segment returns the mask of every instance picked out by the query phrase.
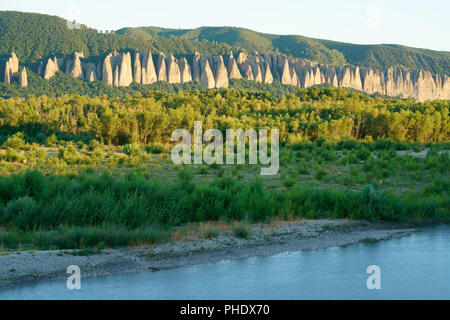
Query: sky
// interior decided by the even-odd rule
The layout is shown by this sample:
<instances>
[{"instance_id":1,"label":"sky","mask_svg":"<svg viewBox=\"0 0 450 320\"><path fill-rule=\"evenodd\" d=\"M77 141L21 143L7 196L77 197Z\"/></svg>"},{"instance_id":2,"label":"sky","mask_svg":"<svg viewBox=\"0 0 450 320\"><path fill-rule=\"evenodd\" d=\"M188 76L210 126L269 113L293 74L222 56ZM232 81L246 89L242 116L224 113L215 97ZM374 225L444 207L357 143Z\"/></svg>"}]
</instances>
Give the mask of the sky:
<instances>
[{"instance_id":1,"label":"sky","mask_svg":"<svg viewBox=\"0 0 450 320\"><path fill-rule=\"evenodd\" d=\"M392 43L443 51L450 51L450 0L444 0L304 0L224 0L220 1L204 0L75 0L0 0L0 10L10 10L50 14L77 21L99 30L116 30L124 27L155 26L173 28L194 28L202 26L229 26L242 27L261 32L276 34L293 34L316 38L362 44Z\"/></svg>"}]
</instances>

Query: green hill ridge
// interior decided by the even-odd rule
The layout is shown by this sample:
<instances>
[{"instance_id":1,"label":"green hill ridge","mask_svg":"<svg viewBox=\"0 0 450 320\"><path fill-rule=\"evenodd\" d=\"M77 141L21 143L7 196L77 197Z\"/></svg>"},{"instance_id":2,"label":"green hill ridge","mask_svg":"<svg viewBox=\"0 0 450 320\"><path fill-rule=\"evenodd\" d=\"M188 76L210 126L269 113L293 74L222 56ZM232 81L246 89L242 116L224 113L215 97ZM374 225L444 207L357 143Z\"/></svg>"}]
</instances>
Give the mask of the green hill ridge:
<instances>
[{"instance_id":1,"label":"green hill ridge","mask_svg":"<svg viewBox=\"0 0 450 320\"><path fill-rule=\"evenodd\" d=\"M207 55L227 54L230 50L236 51L244 50L250 53L281 53L295 57L304 58L324 64L336 65L351 64L379 69L384 69L398 65L413 69L421 69L437 74L450 74L450 52L442 52L396 45L360 45L310 38L297 35L277 35L261 33L243 28L229 27L202 27L194 29L170 29L154 27L124 28L116 31L103 33L84 25L79 29L68 29L66 20L56 16L12 11L0 11L0 57L5 59L13 50L24 64L36 63L45 57L57 54L68 54L78 51L83 51L86 57L102 55L113 50L130 49L138 48L155 52L170 52L176 55L196 53Z\"/></svg>"}]
</instances>

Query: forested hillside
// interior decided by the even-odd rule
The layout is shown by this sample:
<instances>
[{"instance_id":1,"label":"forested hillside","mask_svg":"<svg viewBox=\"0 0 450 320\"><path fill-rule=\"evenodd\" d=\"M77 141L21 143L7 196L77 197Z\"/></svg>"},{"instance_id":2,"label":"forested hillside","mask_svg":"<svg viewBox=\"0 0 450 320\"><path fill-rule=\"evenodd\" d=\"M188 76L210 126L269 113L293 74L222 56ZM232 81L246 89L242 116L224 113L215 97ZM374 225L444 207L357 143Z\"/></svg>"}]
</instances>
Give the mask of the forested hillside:
<instances>
[{"instance_id":1,"label":"forested hillside","mask_svg":"<svg viewBox=\"0 0 450 320\"><path fill-rule=\"evenodd\" d=\"M0 56L5 57L13 51L17 54L21 63L30 63L40 61L41 58L58 54L70 54L76 51L83 51L85 57L100 55L113 50L128 49L149 49L154 52L164 51L176 54L188 54L197 51L202 54L226 54L232 49L229 45L212 42L181 39L155 38L148 35L136 36L119 35L114 32L103 33L83 25L78 29L68 29L66 20L55 16L27 13L5 11L0 13Z\"/></svg>"},{"instance_id":2,"label":"forested hillside","mask_svg":"<svg viewBox=\"0 0 450 320\"><path fill-rule=\"evenodd\" d=\"M8 11L2 11L0 15L0 56L5 57L14 50L22 63L38 62L41 58L57 54L68 54L78 51L83 51L86 57L99 55L118 49L138 49L177 54L191 54L196 51L205 55L227 54L230 50L266 53L279 52L296 57L305 58L325 64L342 65L347 63L380 69L386 69L395 65L400 65L414 69L422 69L435 73L450 75L450 53L419 49L395 45L359 45L314 39L296 35L275 35L259 33L248 29L229 27L205 27L194 29L167 29L155 27L126 28L111 32L100 32L81 24L81 29L69 29L64 19L54 16Z\"/></svg>"},{"instance_id":3,"label":"forested hillside","mask_svg":"<svg viewBox=\"0 0 450 320\"><path fill-rule=\"evenodd\" d=\"M155 27L142 27L140 28L126 28L116 31L120 34L134 36L141 36L145 34L167 38L179 38L183 39L217 41L249 51L268 52L279 52L296 57L305 58L321 63L335 65L341 65L346 63L378 69L386 69L392 66L401 65L413 69L423 69L433 73L450 74L450 53L408 47L397 45L360 45L324 40L314 39L296 35L279 35L265 34L242 28L222 27L203 27L195 29L167 29Z\"/></svg>"}]
</instances>

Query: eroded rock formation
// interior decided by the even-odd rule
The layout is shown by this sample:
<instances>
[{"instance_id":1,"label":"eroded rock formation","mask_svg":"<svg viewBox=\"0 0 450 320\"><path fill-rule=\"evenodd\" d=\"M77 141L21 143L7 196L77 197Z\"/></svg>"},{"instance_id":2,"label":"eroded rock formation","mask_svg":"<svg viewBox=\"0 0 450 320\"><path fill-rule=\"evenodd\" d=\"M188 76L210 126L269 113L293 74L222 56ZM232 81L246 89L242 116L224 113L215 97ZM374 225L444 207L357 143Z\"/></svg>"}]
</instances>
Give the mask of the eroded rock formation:
<instances>
[{"instance_id":1,"label":"eroded rock formation","mask_svg":"<svg viewBox=\"0 0 450 320\"><path fill-rule=\"evenodd\" d=\"M70 74L73 78L83 79L83 72L82 63L80 58L84 58L84 57L83 53L81 53L75 52L72 59L68 59L67 63L66 64L66 73Z\"/></svg>"},{"instance_id":2,"label":"eroded rock formation","mask_svg":"<svg viewBox=\"0 0 450 320\"><path fill-rule=\"evenodd\" d=\"M335 87L345 87L363 91L372 94L377 93L389 96L412 97L420 101L435 99L450 99L450 78L446 75L434 75L429 72L421 70L411 70L401 67L392 67L385 71L348 65L338 67L319 64L305 59L295 58L279 54L272 55L262 54L249 55L242 51L235 57L232 52L227 56L201 56L197 53L189 56L179 56L175 57L170 53L167 59L163 52L154 57L150 52L136 50L133 54L133 60L130 52L114 52L107 55L102 61L94 63L83 58L82 53L76 53L70 56L55 57L49 58L38 67L38 73L46 79L52 78L59 70L64 70L72 76L90 82L100 80L112 86L128 86L133 81L143 84L149 84L159 81L167 81L171 83L183 83L196 81L209 88L228 88L230 79L243 79L270 84L277 81L283 84L303 88L324 84L328 84ZM5 82L10 83L12 74L18 71L18 59L13 53L5 66Z\"/></svg>"},{"instance_id":3,"label":"eroded rock formation","mask_svg":"<svg viewBox=\"0 0 450 320\"><path fill-rule=\"evenodd\" d=\"M184 56L179 62L180 72L180 79L181 83L191 82L192 80L192 76L191 69L187 60Z\"/></svg>"},{"instance_id":4,"label":"eroded rock formation","mask_svg":"<svg viewBox=\"0 0 450 320\"><path fill-rule=\"evenodd\" d=\"M166 59L164 53L160 53L158 57L157 68L156 67L157 77L158 81L167 81L166 63L165 62Z\"/></svg>"},{"instance_id":5,"label":"eroded rock formation","mask_svg":"<svg viewBox=\"0 0 450 320\"><path fill-rule=\"evenodd\" d=\"M228 62L228 73L229 79L242 79L242 76L240 72L236 61L234 57L232 52L231 51L230 56Z\"/></svg>"},{"instance_id":6,"label":"eroded rock formation","mask_svg":"<svg viewBox=\"0 0 450 320\"><path fill-rule=\"evenodd\" d=\"M5 66L4 81L6 84L10 84L12 76L19 71L19 62L18 58L14 52L12 52L11 55L7 61L6 60Z\"/></svg>"},{"instance_id":7,"label":"eroded rock formation","mask_svg":"<svg viewBox=\"0 0 450 320\"><path fill-rule=\"evenodd\" d=\"M214 76L207 58L201 58L200 61L200 83L208 88L214 88L215 86L215 81Z\"/></svg>"},{"instance_id":8,"label":"eroded rock formation","mask_svg":"<svg viewBox=\"0 0 450 320\"><path fill-rule=\"evenodd\" d=\"M153 61L152 54L149 52L143 52L141 56L142 57L141 68L142 66L141 75L141 83L144 84L151 84L157 81L157 76L155 68Z\"/></svg>"},{"instance_id":9,"label":"eroded rock formation","mask_svg":"<svg viewBox=\"0 0 450 320\"><path fill-rule=\"evenodd\" d=\"M227 69L224 63L223 58L222 56L218 56L215 60L215 88L226 88L229 86L228 73Z\"/></svg>"},{"instance_id":10,"label":"eroded rock formation","mask_svg":"<svg viewBox=\"0 0 450 320\"><path fill-rule=\"evenodd\" d=\"M54 76L59 70L58 63L58 61L56 57L52 58L54 59L49 58L45 66L44 72L43 74L43 78L47 80Z\"/></svg>"},{"instance_id":11,"label":"eroded rock formation","mask_svg":"<svg viewBox=\"0 0 450 320\"><path fill-rule=\"evenodd\" d=\"M171 54L168 59L167 62L167 81L170 83L180 83L181 81L181 74L179 65L174 56Z\"/></svg>"},{"instance_id":12,"label":"eroded rock formation","mask_svg":"<svg viewBox=\"0 0 450 320\"><path fill-rule=\"evenodd\" d=\"M27 87L28 85L28 81L27 72L25 67L22 67L22 69L20 73L19 81L19 85L22 87Z\"/></svg>"}]
</instances>

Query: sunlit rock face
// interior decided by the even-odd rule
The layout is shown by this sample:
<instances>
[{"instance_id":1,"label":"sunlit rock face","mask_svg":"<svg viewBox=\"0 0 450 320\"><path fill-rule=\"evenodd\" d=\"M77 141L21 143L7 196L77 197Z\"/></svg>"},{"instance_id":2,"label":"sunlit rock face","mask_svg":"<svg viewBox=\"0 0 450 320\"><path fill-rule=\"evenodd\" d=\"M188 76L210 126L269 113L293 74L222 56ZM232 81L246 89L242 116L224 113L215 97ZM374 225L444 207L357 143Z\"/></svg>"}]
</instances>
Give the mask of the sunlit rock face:
<instances>
[{"instance_id":1,"label":"sunlit rock face","mask_svg":"<svg viewBox=\"0 0 450 320\"><path fill-rule=\"evenodd\" d=\"M73 78L83 79L83 70L82 65L81 58L85 58L84 57L83 53L81 53L76 52L73 56L68 58L66 64L66 73L70 74Z\"/></svg>"},{"instance_id":2,"label":"sunlit rock face","mask_svg":"<svg viewBox=\"0 0 450 320\"><path fill-rule=\"evenodd\" d=\"M179 61L180 75L180 79L181 83L185 83L190 82L192 81L192 77L191 68L188 63L186 58L184 57Z\"/></svg>"},{"instance_id":3,"label":"sunlit rock face","mask_svg":"<svg viewBox=\"0 0 450 320\"><path fill-rule=\"evenodd\" d=\"M214 88L215 86L215 81L213 73L209 63L209 60L206 58L201 58L200 61L200 83L208 88Z\"/></svg>"},{"instance_id":4,"label":"sunlit rock face","mask_svg":"<svg viewBox=\"0 0 450 320\"><path fill-rule=\"evenodd\" d=\"M167 77L166 60L164 53L160 53L158 57L156 71L157 73L157 77L158 81L167 81Z\"/></svg>"},{"instance_id":5,"label":"sunlit rock face","mask_svg":"<svg viewBox=\"0 0 450 320\"><path fill-rule=\"evenodd\" d=\"M94 62L84 59L82 52L66 56L50 57L43 61L38 68L38 73L46 79L50 79L59 71L66 72L75 78L90 82L100 80L112 86L129 86L133 81L142 84L149 84L159 81L166 81L170 83L177 83L198 82L208 88L228 88L230 80L242 79L269 84L277 81L283 84L303 88L324 84L339 87L351 88L373 94L377 93L383 95L398 97L412 97L420 101L439 99L450 99L450 81L448 75L436 75L424 70L412 70L398 66L392 67L387 70L379 70L350 65L338 66L323 65L305 59L295 58L280 54L258 54L250 55L241 51L236 57L233 53L223 56L203 56L196 52L194 55L180 56L166 55L162 52L154 56L150 52L136 50L132 52L111 52L98 62ZM13 53L5 65L5 75L4 82L10 83L12 75L19 70L19 61Z\"/></svg>"},{"instance_id":6,"label":"sunlit rock face","mask_svg":"<svg viewBox=\"0 0 450 320\"><path fill-rule=\"evenodd\" d=\"M181 74L178 62L173 55L170 55L168 59L167 60L167 81L172 84L181 82Z\"/></svg>"},{"instance_id":7,"label":"sunlit rock face","mask_svg":"<svg viewBox=\"0 0 450 320\"><path fill-rule=\"evenodd\" d=\"M46 64L44 69L43 78L47 80L54 76L59 70L58 63L58 61L56 57L52 58L54 59L49 58Z\"/></svg>"},{"instance_id":8,"label":"sunlit rock face","mask_svg":"<svg viewBox=\"0 0 450 320\"><path fill-rule=\"evenodd\" d=\"M228 75L229 79L242 79L242 76L240 72L236 61L234 57L232 52L231 51L230 56L228 62Z\"/></svg>"},{"instance_id":9,"label":"sunlit rock face","mask_svg":"<svg viewBox=\"0 0 450 320\"><path fill-rule=\"evenodd\" d=\"M19 60L15 53L13 52L12 51L11 55L6 62L5 65L4 81L6 84L10 84L12 76L19 71Z\"/></svg>"},{"instance_id":10,"label":"sunlit rock face","mask_svg":"<svg viewBox=\"0 0 450 320\"><path fill-rule=\"evenodd\" d=\"M98 77L97 74L97 68L95 64L91 62L88 62L82 65L84 66L82 67L83 71L83 79L88 82L92 82L96 81Z\"/></svg>"},{"instance_id":11,"label":"sunlit rock face","mask_svg":"<svg viewBox=\"0 0 450 320\"><path fill-rule=\"evenodd\" d=\"M22 67L22 69L20 73L19 81L19 85L22 87L27 87L28 85L28 81L27 72L25 67Z\"/></svg>"}]
</instances>

